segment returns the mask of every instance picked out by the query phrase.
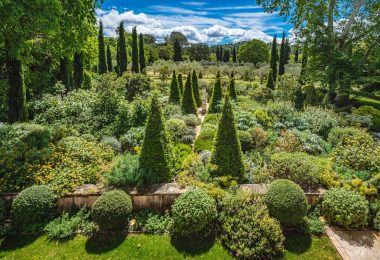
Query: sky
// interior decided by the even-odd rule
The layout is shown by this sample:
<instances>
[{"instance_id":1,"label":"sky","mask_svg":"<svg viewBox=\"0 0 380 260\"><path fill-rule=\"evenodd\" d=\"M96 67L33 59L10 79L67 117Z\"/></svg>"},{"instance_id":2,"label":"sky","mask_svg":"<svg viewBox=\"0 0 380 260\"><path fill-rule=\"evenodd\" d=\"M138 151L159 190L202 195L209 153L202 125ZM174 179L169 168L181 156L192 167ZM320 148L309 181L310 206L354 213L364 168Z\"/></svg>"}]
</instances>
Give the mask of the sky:
<instances>
[{"instance_id":1,"label":"sky","mask_svg":"<svg viewBox=\"0 0 380 260\"><path fill-rule=\"evenodd\" d=\"M193 43L203 42L209 44L231 43L255 39L259 39L269 43L276 34L280 39L284 30L286 35L291 34L291 30L292 26L276 13L265 13L261 7L256 5L255 0L241 0L237 1L215 0L204 1L158 0L141 0L137 1L127 0L106 0L97 11L97 18L102 20L106 36L116 36L116 28L121 21L124 21L124 25L127 31L131 32L133 26L137 26L137 31L140 33L155 35L157 42L162 42L165 36L170 34L173 31L179 31L186 35L189 41Z\"/></svg>"}]
</instances>

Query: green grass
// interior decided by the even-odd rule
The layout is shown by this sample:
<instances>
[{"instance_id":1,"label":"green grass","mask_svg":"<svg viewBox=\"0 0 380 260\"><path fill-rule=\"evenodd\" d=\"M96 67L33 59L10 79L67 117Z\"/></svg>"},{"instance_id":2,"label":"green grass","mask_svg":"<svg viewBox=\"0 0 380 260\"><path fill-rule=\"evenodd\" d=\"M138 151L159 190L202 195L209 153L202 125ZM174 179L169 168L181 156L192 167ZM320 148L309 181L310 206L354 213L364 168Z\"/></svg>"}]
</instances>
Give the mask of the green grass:
<instances>
[{"instance_id":1,"label":"green grass","mask_svg":"<svg viewBox=\"0 0 380 260\"><path fill-rule=\"evenodd\" d=\"M50 241L46 236L10 236L0 241L1 245L0 250L0 258L3 259L115 259L182 259L186 258L201 259L233 259L218 241L208 241L200 243L196 246L184 241L171 241L170 237L157 235L130 235L127 237L122 236L110 238L94 238L90 239L80 236L78 236L71 240L63 242ZM295 234L288 234L285 244L286 252L283 259L340 259L339 255L329 240L326 236L318 237Z\"/></svg>"}]
</instances>

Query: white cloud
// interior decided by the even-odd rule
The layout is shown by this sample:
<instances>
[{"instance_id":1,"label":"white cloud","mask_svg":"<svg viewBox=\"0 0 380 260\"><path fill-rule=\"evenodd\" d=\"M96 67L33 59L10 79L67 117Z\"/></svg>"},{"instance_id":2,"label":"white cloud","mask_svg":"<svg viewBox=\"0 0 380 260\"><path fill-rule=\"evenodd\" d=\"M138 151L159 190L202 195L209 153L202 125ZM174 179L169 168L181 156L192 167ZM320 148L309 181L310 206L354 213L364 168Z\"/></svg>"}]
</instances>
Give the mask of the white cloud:
<instances>
[{"instance_id":1,"label":"white cloud","mask_svg":"<svg viewBox=\"0 0 380 260\"><path fill-rule=\"evenodd\" d=\"M124 21L125 29L130 32L135 25L137 28L138 32L154 35L158 42L164 41L162 40L173 31L178 31L186 35L190 42L218 43L226 39L233 42L244 41L254 39L259 39L269 43L273 38L262 31L268 27L262 20L250 18L254 20L250 25L246 20L240 27L236 19L225 17L221 19L197 15L182 15L178 14L174 15L150 15L142 13L135 14L134 11L119 12L118 10L112 9L107 11L98 9L96 12L98 20L102 19L105 34L112 37L116 36L116 29L121 21Z\"/></svg>"}]
</instances>

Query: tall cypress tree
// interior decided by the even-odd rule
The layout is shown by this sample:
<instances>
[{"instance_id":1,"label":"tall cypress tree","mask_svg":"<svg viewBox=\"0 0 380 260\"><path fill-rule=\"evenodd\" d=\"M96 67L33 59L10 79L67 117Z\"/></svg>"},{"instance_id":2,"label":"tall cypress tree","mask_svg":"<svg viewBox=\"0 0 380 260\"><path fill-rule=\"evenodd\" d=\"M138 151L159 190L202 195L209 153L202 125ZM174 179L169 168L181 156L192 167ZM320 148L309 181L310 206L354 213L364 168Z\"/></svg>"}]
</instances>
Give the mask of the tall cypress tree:
<instances>
[{"instance_id":1,"label":"tall cypress tree","mask_svg":"<svg viewBox=\"0 0 380 260\"><path fill-rule=\"evenodd\" d=\"M64 86L65 84L66 89L69 90L71 89L70 82L70 78L69 61L67 57L64 57L60 59L60 66L59 79Z\"/></svg>"},{"instance_id":2,"label":"tall cypress tree","mask_svg":"<svg viewBox=\"0 0 380 260\"><path fill-rule=\"evenodd\" d=\"M26 89L24 81L24 77L23 68L21 60L14 58L9 58L7 64L7 68L9 80L8 99L8 119L10 123L13 123L21 121L27 121L28 117L27 105L26 96Z\"/></svg>"},{"instance_id":3,"label":"tall cypress tree","mask_svg":"<svg viewBox=\"0 0 380 260\"><path fill-rule=\"evenodd\" d=\"M172 103L179 104L181 100L181 96L176 75L175 70L173 70L173 74L171 83L170 87L169 102Z\"/></svg>"},{"instance_id":4,"label":"tall cypress tree","mask_svg":"<svg viewBox=\"0 0 380 260\"><path fill-rule=\"evenodd\" d=\"M104 40L103 31L103 24L101 20L99 25L98 44L98 73L101 74L106 73L107 71L106 57L105 50Z\"/></svg>"},{"instance_id":5,"label":"tall cypress tree","mask_svg":"<svg viewBox=\"0 0 380 260\"><path fill-rule=\"evenodd\" d=\"M273 77L274 79L274 74L272 69L271 68L268 75L268 79L266 85L267 88L274 90L275 86L274 80Z\"/></svg>"},{"instance_id":6,"label":"tall cypress tree","mask_svg":"<svg viewBox=\"0 0 380 260\"><path fill-rule=\"evenodd\" d=\"M230 176L238 180L242 180L244 176L244 166L241 145L238 137L233 110L230 101L228 94L225 99L221 117L219 121L217 133L214 143L211 159L211 163L217 166L217 169L214 174L218 176Z\"/></svg>"},{"instance_id":7,"label":"tall cypress tree","mask_svg":"<svg viewBox=\"0 0 380 260\"><path fill-rule=\"evenodd\" d=\"M143 34L140 33L139 38L139 54L140 70L141 73L145 73L146 65L145 56L144 43L144 39Z\"/></svg>"},{"instance_id":8,"label":"tall cypress tree","mask_svg":"<svg viewBox=\"0 0 380 260\"><path fill-rule=\"evenodd\" d=\"M236 46L234 46L233 49L232 56L234 64L235 63L237 62L237 57Z\"/></svg>"},{"instance_id":9,"label":"tall cypress tree","mask_svg":"<svg viewBox=\"0 0 380 260\"><path fill-rule=\"evenodd\" d=\"M308 44L306 41L303 47L302 55L302 59L300 77L300 82L303 83L304 79L305 79L307 67L308 55Z\"/></svg>"},{"instance_id":10,"label":"tall cypress tree","mask_svg":"<svg viewBox=\"0 0 380 260\"><path fill-rule=\"evenodd\" d=\"M173 47L173 51L174 53L173 57L173 61L176 62L182 61L182 48L178 40L179 39L175 39L175 41Z\"/></svg>"},{"instance_id":11,"label":"tall cypress tree","mask_svg":"<svg viewBox=\"0 0 380 260\"><path fill-rule=\"evenodd\" d=\"M285 72L285 32L283 32L282 40L281 43L280 52L279 65L279 69L278 73L279 75L283 75Z\"/></svg>"},{"instance_id":12,"label":"tall cypress tree","mask_svg":"<svg viewBox=\"0 0 380 260\"><path fill-rule=\"evenodd\" d=\"M197 75L195 70L194 69L192 76L192 88L193 90L194 98L198 107L199 107L203 104L202 103L199 90L199 84Z\"/></svg>"},{"instance_id":13,"label":"tall cypress tree","mask_svg":"<svg viewBox=\"0 0 380 260\"><path fill-rule=\"evenodd\" d=\"M73 63L74 68L74 88L81 88L81 87L83 83L84 72L83 63L83 54L79 52L74 54L74 65Z\"/></svg>"},{"instance_id":14,"label":"tall cypress tree","mask_svg":"<svg viewBox=\"0 0 380 260\"><path fill-rule=\"evenodd\" d=\"M191 75L189 72L186 82L185 87L182 98L181 105L182 113L185 114L197 114L197 108L195 100L191 81L192 81L191 76Z\"/></svg>"},{"instance_id":15,"label":"tall cypress tree","mask_svg":"<svg viewBox=\"0 0 380 260\"><path fill-rule=\"evenodd\" d=\"M211 98L210 104L208 112L211 113L219 113L220 111L220 106L222 102L223 96L221 82L219 71L218 72L217 77L215 81L212 93Z\"/></svg>"},{"instance_id":16,"label":"tall cypress tree","mask_svg":"<svg viewBox=\"0 0 380 260\"><path fill-rule=\"evenodd\" d=\"M110 47L108 44L107 49L107 62L108 72L112 72L113 70L112 59Z\"/></svg>"},{"instance_id":17,"label":"tall cypress tree","mask_svg":"<svg viewBox=\"0 0 380 260\"><path fill-rule=\"evenodd\" d=\"M288 38L286 38L285 43L285 64L288 64L290 60L291 48Z\"/></svg>"},{"instance_id":18,"label":"tall cypress tree","mask_svg":"<svg viewBox=\"0 0 380 260\"><path fill-rule=\"evenodd\" d=\"M118 54L119 52L118 59L119 63L118 66L119 72L119 76L121 76L126 70L127 72L127 56L125 38L125 33L124 26L123 22L121 22L118 29L119 34L118 43Z\"/></svg>"},{"instance_id":19,"label":"tall cypress tree","mask_svg":"<svg viewBox=\"0 0 380 260\"><path fill-rule=\"evenodd\" d=\"M144 139L139 160L140 166L142 170L139 177L141 184L151 184L167 182L171 180L174 166L173 159L173 155L171 143L165 128L165 124L162 110L159 104L158 98L155 95L152 99L150 113L147 121Z\"/></svg>"},{"instance_id":20,"label":"tall cypress tree","mask_svg":"<svg viewBox=\"0 0 380 260\"><path fill-rule=\"evenodd\" d=\"M178 75L178 85L180 92L181 96L182 95L184 90L183 83L182 75L180 72Z\"/></svg>"},{"instance_id":21,"label":"tall cypress tree","mask_svg":"<svg viewBox=\"0 0 380 260\"><path fill-rule=\"evenodd\" d=\"M236 92L235 85L234 77L232 76L230 80L229 87L228 86L228 91L230 98L236 101L237 100L237 96Z\"/></svg>"},{"instance_id":22,"label":"tall cypress tree","mask_svg":"<svg viewBox=\"0 0 380 260\"><path fill-rule=\"evenodd\" d=\"M275 82L276 82L277 76L277 39L276 41L277 37L275 36L274 36L272 44L271 54L271 58L270 69L272 70L273 80Z\"/></svg>"},{"instance_id":23,"label":"tall cypress tree","mask_svg":"<svg viewBox=\"0 0 380 260\"><path fill-rule=\"evenodd\" d=\"M296 62L297 64L299 57L299 51L297 47L295 51L294 62Z\"/></svg>"},{"instance_id":24,"label":"tall cypress tree","mask_svg":"<svg viewBox=\"0 0 380 260\"><path fill-rule=\"evenodd\" d=\"M132 32L132 72L135 73L139 73L139 60L138 47L137 32L136 27L133 27Z\"/></svg>"}]
</instances>

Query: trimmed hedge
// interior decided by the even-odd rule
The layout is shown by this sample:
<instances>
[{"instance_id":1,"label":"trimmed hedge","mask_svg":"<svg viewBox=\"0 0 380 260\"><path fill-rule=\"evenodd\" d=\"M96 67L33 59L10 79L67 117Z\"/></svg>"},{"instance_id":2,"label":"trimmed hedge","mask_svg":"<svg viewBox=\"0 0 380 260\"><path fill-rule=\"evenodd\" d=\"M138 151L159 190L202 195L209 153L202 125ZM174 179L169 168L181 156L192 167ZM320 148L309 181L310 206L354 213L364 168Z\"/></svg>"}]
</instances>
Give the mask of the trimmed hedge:
<instances>
[{"instance_id":1,"label":"trimmed hedge","mask_svg":"<svg viewBox=\"0 0 380 260\"><path fill-rule=\"evenodd\" d=\"M13 218L15 222L21 225L33 224L37 224L41 222L44 222L54 214L56 196L53 192L48 186L42 185L36 185L26 189L22 191L17 195L13 201L11 213Z\"/></svg>"},{"instance_id":2,"label":"trimmed hedge","mask_svg":"<svg viewBox=\"0 0 380 260\"><path fill-rule=\"evenodd\" d=\"M272 181L265 196L265 201L268 207L270 214L281 222L282 225L291 226L302 223L307 212L307 203L306 198L303 191L297 184L292 181L283 179Z\"/></svg>"},{"instance_id":3,"label":"trimmed hedge","mask_svg":"<svg viewBox=\"0 0 380 260\"><path fill-rule=\"evenodd\" d=\"M129 195L123 191L115 190L114 191L104 192L96 201L93 206L92 211L92 216L95 223L99 226L101 230L112 231L123 231L126 227L129 221L131 215L132 207L132 201Z\"/></svg>"}]
</instances>

